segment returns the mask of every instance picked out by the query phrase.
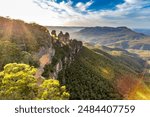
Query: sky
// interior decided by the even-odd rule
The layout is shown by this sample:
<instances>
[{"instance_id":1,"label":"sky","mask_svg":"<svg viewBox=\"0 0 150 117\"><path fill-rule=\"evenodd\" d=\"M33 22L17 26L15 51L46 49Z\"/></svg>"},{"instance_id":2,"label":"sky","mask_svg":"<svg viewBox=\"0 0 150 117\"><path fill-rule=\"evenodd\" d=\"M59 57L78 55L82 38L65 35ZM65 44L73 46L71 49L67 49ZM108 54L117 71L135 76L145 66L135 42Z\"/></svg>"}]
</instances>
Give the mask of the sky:
<instances>
[{"instance_id":1,"label":"sky","mask_svg":"<svg viewBox=\"0 0 150 117\"><path fill-rule=\"evenodd\" d=\"M35 22L42 25L53 26L111 26L115 27L120 26L126 26L132 28L150 28L150 0L0 0L0 16L4 17L8 16L13 19L21 19L27 22Z\"/></svg>"}]
</instances>

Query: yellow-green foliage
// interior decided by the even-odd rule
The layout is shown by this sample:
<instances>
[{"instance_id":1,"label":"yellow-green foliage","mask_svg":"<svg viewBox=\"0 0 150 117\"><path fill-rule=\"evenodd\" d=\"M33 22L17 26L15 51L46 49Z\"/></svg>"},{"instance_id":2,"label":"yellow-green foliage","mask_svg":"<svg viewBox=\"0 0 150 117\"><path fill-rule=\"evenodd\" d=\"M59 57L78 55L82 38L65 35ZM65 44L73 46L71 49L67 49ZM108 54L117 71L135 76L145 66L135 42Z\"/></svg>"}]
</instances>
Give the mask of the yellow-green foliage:
<instances>
[{"instance_id":1,"label":"yellow-green foliage","mask_svg":"<svg viewBox=\"0 0 150 117\"><path fill-rule=\"evenodd\" d=\"M69 97L69 93L66 92L66 87L64 86L60 86L59 81L57 80L44 80L44 82L39 86L35 77L36 72L37 72L36 68L33 67L26 64L23 64L11 63L4 66L4 70L0 72L0 99L18 99L16 100L23 99L62 99L68 99Z\"/></svg>"},{"instance_id":2,"label":"yellow-green foliage","mask_svg":"<svg viewBox=\"0 0 150 117\"><path fill-rule=\"evenodd\" d=\"M0 91L0 98L3 99L34 99L36 97L38 88L36 79L34 77L35 72L36 74L36 69L34 67L30 67L29 65L24 64L10 63L5 66L3 71L1 72L0 73L1 84Z\"/></svg>"},{"instance_id":3,"label":"yellow-green foliage","mask_svg":"<svg viewBox=\"0 0 150 117\"><path fill-rule=\"evenodd\" d=\"M60 86L60 84L58 80L48 79L50 80L45 80L41 86L40 87L39 99L44 99L45 100L50 99L54 100L69 99L69 95L70 97L69 93L66 92L66 87L64 86Z\"/></svg>"}]
</instances>

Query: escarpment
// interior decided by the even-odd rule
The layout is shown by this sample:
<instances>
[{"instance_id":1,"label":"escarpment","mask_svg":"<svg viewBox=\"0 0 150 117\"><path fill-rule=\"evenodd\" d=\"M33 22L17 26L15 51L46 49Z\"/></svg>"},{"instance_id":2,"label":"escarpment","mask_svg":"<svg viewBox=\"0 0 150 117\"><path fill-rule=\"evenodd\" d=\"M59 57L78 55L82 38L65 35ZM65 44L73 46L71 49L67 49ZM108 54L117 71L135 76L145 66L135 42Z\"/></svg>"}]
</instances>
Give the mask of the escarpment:
<instances>
[{"instance_id":1,"label":"escarpment","mask_svg":"<svg viewBox=\"0 0 150 117\"><path fill-rule=\"evenodd\" d=\"M80 41L74 40L76 39L71 39L69 34L67 31L64 35L62 31L57 35L55 30L52 30L51 35L52 45L53 51L54 51L56 52L52 55L51 56L52 58L50 62L46 64L45 63L44 69L42 75L45 77L50 77L56 79L57 79L58 75L58 74L61 70L67 68L65 67L71 64L71 63L74 59L74 58L77 54L82 48L82 42Z\"/></svg>"},{"instance_id":2,"label":"escarpment","mask_svg":"<svg viewBox=\"0 0 150 117\"><path fill-rule=\"evenodd\" d=\"M24 63L29 64L34 66L38 69L36 75L37 78L41 78L44 76L43 75L48 77L57 78L57 74L58 74L60 70L64 68L64 64L70 64L73 59L75 55L82 47L82 42L70 39L70 34L66 32L64 35L62 31L57 35L55 30L54 30L50 33L48 29L35 23L28 24L23 21L19 20L16 20L0 17L0 51L1 49L0 55L1 53L0 62L0 70L2 70L3 66L9 63L13 63L15 62L20 63ZM46 69L48 65L50 68Z\"/></svg>"}]
</instances>

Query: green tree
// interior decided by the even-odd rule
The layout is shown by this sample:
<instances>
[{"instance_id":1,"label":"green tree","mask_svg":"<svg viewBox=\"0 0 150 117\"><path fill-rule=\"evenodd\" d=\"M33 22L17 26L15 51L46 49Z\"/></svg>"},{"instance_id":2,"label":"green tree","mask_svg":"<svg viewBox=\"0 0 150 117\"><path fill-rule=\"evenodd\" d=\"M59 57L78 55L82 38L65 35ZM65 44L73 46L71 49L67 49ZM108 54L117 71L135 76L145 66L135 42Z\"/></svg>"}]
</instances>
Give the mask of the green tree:
<instances>
[{"instance_id":1,"label":"green tree","mask_svg":"<svg viewBox=\"0 0 150 117\"><path fill-rule=\"evenodd\" d=\"M60 100L64 99L62 100L69 99L70 95L67 91L66 93L66 88L65 86L61 86L58 80L48 79L50 80L43 80L45 81L41 84L40 88L39 97L38 95L39 99L48 100L46 99L56 100Z\"/></svg>"},{"instance_id":2,"label":"green tree","mask_svg":"<svg viewBox=\"0 0 150 117\"><path fill-rule=\"evenodd\" d=\"M19 62L20 60L21 51L15 43L12 43L8 41L0 41L0 69L2 69L4 65L5 65L12 62Z\"/></svg>"},{"instance_id":3,"label":"green tree","mask_svg":"<svg viewBox=\"0 0 150 117\"><path fill-rule=\"evenodd\" d=\"M44 81L40 84L37 83L37 78L35 78L35 75L37 71L33 66L30 66L26 64L23 64L11 63L4 66L4 70L0 72L0 99L18 99L16 100L23 99L45 99L49 100L60 99L69 99L69 95L70 96L68 92L66 92L66 88L65 86L61 86L58 80L48 79L50 80L42 80Z\"/></svg>"},{"instance_id":4,"label":"green tree","mask_svg":"<svg viewBox=\"0 0 150 117\"><path fill-rule=\"evenodd\" d=\"M3 71L1 72L0 73L0 83L1 81L0 90L0 98L3 99L32 99L36 98L38 91L37 79L34 76L35 72L36 74L36 70L35 68L25 64L10 63L5 66Z\"/></svg>"}]
</instances>

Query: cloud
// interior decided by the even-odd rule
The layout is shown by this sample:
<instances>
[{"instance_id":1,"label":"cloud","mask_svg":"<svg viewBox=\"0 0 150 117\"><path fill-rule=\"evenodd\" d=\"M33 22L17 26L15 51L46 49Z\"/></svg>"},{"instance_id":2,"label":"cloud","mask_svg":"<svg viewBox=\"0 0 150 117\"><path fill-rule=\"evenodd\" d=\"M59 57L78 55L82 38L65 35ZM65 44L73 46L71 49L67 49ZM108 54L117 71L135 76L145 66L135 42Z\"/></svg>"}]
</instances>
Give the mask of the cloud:
<instances>
[{"instance_id":1,"label":"cloud","mask_svg":"<svg viewBox=\"0 0 150 117\"><path fill-rule=\"evenodd\" d=\"M89 8L94 2L92 0L88 2L84 4L85 3L79 2L77 3L76 6L79 10L84 11L86 11L88 7Z\"/></svg>"},{"instance_id":2,"label":"cloud","mask_svg":"<svg viewBox=\"0 0 150 117\"><path fill-rule=\"evenodd\" d=\"M59 3L55 2L57 1L53 1L41 0L46 2L48 9L58 16L58 18L67 19L63 22L65 26L66 25L88 25L92 26L101 25L107 25L111 26L118 25L123 25L134 26L138 24L136 23L139 23L138 19L141 19L146 22L150 19L146 16L150 16L150 12L149 7L147 8L143 8L147 5L150 5L150 1L148 0L125 0L124 3L116 5L116 8L113 10L105 10L93 11L88 10L88 9L94 2L95 1L91 0L85 3L79 2L74 6L72 5L72 1L70 0L66 2L63 1ZM149 27L150 25L150 24L148 25Z\"/></svg>"},{"instance_id":3,"label":"cloud","mask_svg":"<svg viewBox=\"0 0 150 117\"><path fill-rule=\"evenodd\" d=\"M9 16L13 18L17 18L22 19L29 22L34 21L43 25L64 25L73 26L71 25L78 26L118 26L125 25L131 27L145 27L149 28L150 26L150 22L149 24L150 18L150 0L124 0L124 2L120 4L119 5L118 3L114 9L106 10L101 9L96 11L88 8L95 2L94 0L90 0L85 3L82 2L74 3L73 0L68 0L64 1L64 0L58 3L57 0L27 0L23 1L19 0L0 0L0 11L4 11L0 13L1 16Z\"/></svg>"},{"instance_id":4,"label":"cloud","mask_svg":"<svg viewBox=\"0 0 150 117\"><path fill-rule=\"evenodd\" d=\"M8 16L15 19L21 19L27 22L36 22L43 25L51 24L55 24L56 20L58 22L58 25L62 25L61 22L58 21L58 19L55 19L55 21L54 21L50 19L56 15L54 14L50 11L43 9L34 3L33 4L33 0L0 0L0 16ZM47 5L44 6L47 7Z\"/></svg>"}]
</instances>

